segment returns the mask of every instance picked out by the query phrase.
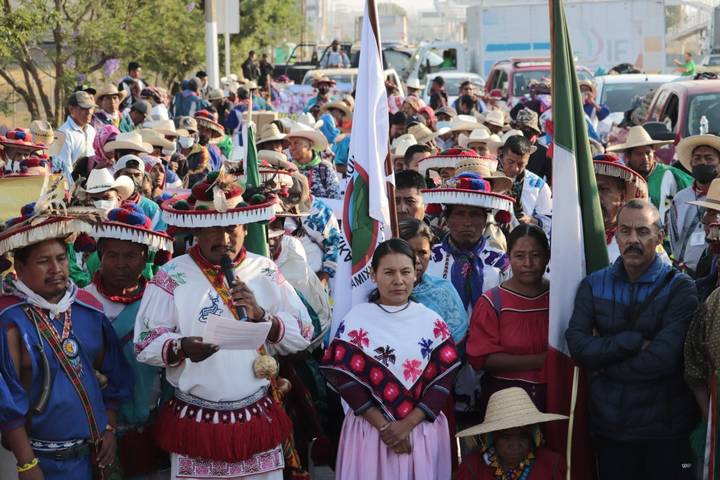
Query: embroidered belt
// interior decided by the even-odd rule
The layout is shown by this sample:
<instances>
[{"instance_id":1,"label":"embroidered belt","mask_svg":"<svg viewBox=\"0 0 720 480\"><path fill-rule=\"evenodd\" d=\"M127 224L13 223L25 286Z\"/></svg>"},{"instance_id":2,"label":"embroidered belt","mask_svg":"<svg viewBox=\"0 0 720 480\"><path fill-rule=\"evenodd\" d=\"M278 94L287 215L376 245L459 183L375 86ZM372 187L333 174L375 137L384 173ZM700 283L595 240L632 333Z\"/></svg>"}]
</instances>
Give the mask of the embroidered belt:
<instances>
[{"instance_id":1,"label":"embroidered belt","mask_svg":"<svg viewBox=\"0 0 720 480\"><path fill-rule=\"evenodd\" d=\"M263 387L249 396L237 401L214 402L207 400L176 390L175 394L175 398L189 405L206 409L217 411L229 411L238 410L249 406L268 396L268 391L267 387Z\"/></svg>"},{"instance_id":2,"label":"embroidered belt","mask_svg":"<svg viewBox=\"0 0 720 480\"><path fill-rule=\"evenodd\" d=\"M62 441L49 441L34 439L30 439L29 442L31 447L35 454L41 457L50 458L59 461L78 458L89 455L91 451L89 441L85 439L70 440Z\"/></svg>"}]
</instances>

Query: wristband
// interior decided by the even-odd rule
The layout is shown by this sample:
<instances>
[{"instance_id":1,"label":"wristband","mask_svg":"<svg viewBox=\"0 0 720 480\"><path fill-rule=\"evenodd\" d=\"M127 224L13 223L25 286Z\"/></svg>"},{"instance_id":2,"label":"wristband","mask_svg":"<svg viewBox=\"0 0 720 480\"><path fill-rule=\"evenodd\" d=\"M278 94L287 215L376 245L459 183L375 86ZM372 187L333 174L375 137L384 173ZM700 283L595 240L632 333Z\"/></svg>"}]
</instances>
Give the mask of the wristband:
<instances>
[{"instance_id":1,"label":"wristband","mask_svg":"<svg viewBox=\"0 0 720 480\"><path fill-rule=\"evenodd\" d=\"M35 457L28 463L21 466L19 465L18 464L17 469L18 473L23 473L28 471L38 466L38 462L39 462L37 457Z\"/></svg>"}]
</instances>

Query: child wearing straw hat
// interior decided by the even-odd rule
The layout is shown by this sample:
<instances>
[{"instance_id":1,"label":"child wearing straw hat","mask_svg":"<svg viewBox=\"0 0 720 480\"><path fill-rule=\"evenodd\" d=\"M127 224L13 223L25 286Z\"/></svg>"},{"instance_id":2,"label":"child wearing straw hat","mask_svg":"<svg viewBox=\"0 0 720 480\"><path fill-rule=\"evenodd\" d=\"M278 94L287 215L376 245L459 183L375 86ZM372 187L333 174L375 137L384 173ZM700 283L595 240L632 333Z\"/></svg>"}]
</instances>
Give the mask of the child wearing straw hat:
<instances>
[{"instance_id":1,"label":"child wearing straw hat","mask_svg":"<svg viewBox=\"0 0 720 480\"><path fill-rule=\"evenodd\" d=\"M480 436L480 448L466 457L460 465L457 480L492 480L496 479L531 480L563 480L566 474L566 466L563 457L543 445L543 438L539 424L547 422L568 419L563 415L543 413L537 409L523 388L513 387L496 392L490 397L484 422L480 424L457 433L457 438Z\"/></svg>"}]
</instances>

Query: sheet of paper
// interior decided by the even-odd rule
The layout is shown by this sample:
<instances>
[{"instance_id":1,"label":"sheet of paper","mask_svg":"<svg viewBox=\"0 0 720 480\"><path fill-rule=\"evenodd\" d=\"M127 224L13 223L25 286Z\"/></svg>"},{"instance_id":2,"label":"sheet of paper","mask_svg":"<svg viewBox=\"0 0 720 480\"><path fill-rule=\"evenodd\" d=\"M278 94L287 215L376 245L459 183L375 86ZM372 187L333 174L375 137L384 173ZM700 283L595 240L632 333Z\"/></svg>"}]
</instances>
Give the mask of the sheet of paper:
<instances>
[{"instance_id":1,"label":"sheet of paper","mask_svg":"<svg viewBox=\"0 0 720 480\"><path fill-rule=\"evenodd\" d=\"M204 342L218 345L222 349L245 350L256 350L264 343L266 339L272 324L269 322L256 323L247 321L239 321L233 318L228 318L215 315L209 315L203 338Z\"/></svg>"}]
</instances>

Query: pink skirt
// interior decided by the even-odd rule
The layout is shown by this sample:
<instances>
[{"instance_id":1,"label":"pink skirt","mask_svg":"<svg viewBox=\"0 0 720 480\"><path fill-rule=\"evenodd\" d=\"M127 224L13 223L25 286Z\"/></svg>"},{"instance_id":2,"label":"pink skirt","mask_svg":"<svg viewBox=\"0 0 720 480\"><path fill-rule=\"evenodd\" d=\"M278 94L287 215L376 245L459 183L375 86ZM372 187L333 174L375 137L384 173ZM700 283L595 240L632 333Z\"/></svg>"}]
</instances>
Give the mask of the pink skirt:
<instances>
[{"instance_id":1,"label":"pink skirt","mask_svg":"<svg viewBox=\"0 0 720 480\"><path fill-rule=\"evenodd\" d=\"M411 436L412 453L398 455L383 443L379 433L368 421L350 411L344 421L341 434L336 469L336 480L365 480L369 479L406 480L447 480L451 478L451 449L447 419L441 412L434 422L424 421L413 429Z\"/></svg>"}]
</instances>

